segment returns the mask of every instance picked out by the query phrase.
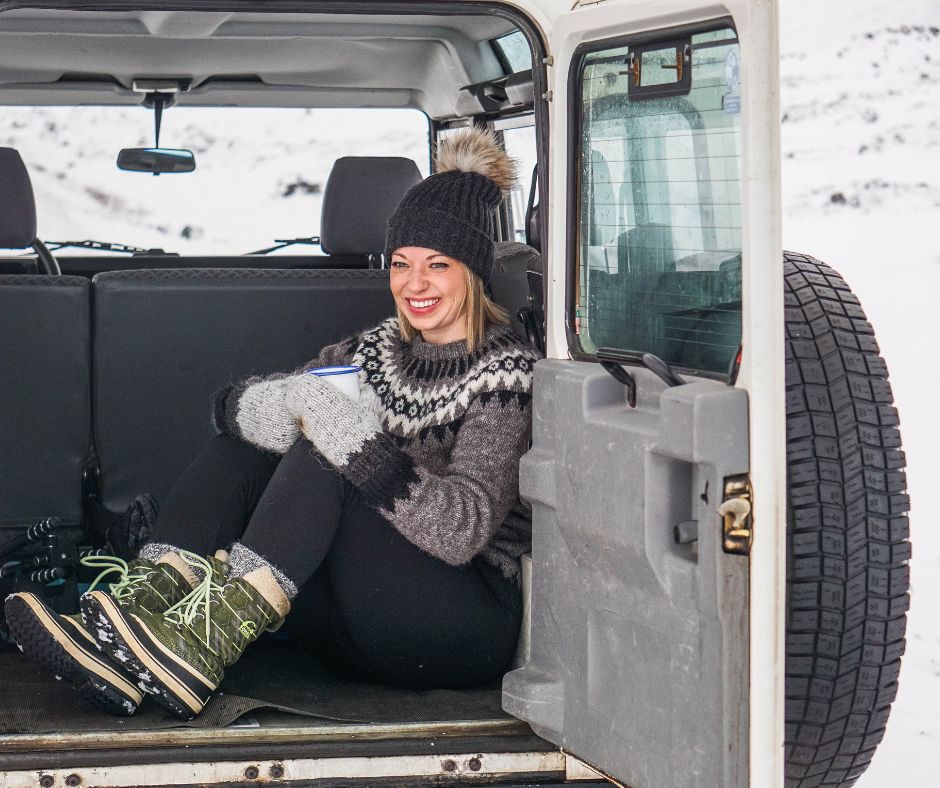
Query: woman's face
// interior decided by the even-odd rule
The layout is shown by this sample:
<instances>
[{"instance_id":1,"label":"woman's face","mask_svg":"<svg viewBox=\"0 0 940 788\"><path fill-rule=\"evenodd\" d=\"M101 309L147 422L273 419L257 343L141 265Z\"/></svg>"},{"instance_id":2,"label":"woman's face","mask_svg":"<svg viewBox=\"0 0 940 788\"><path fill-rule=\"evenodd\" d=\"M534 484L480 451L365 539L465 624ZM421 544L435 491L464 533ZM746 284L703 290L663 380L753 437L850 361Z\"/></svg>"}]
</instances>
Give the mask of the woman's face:
<instances>
[{"instance_id":1,"label":"woman's face","mask_svg":"<svg viewBox=\"0 0 940 788\"><path fill-rule=\"evenodd\" d=\"M464 311L466 295L466 284L464 264L433 249L418 247L402 247L393 252L390 267L390 280L392 293L399 308L416 330L421 332L424 341L434 344L442 344L466 338Z\"/></svg>"}]
</instances>

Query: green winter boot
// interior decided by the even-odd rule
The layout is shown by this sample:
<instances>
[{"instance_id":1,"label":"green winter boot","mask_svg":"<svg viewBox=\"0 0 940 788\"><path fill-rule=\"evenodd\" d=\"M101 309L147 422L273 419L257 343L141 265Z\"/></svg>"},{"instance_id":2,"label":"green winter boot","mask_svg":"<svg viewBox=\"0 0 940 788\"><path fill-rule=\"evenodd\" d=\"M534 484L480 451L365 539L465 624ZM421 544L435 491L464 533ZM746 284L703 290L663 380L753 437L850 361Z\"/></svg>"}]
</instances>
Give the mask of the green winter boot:
<instances>
[{"instance_id":1,"label":"green winter boot","mask_svg":"<svg viewBox=\"0 0 940 788\"><path fill-rule=\"evenodd\" d=\"M16 593L5 601L5 613L13 638L23 653L52 672L57 677L66 680L88 701L111 714L132 715L144 696L120 661L106 654L80 615L60 615L46 605L40 597L31 593ZM81 560L87 566L103 569L90 588L91 595L107 595L93 589L107 575L116 572L121 576L109 586L112 596L123 609L162 613L184 598L198 582L191 568L175 553L168 553L156 562L139 559L129 563L112 556L91 556Z\"/></svg>"},{"instance_id":2,"label":"green winter boot","mask_svg":"<svg viewBox=\"0 0 940 788\"><path fill-rule=\"evenodd\" d=\"M126 610L106 595L83 597L83 616L91 623L98 642L136 676L140 687L176 715L188 719L200 712L222 680L225 668L235 663L248 645L266 630L278 625L290 609L290 603L268 567L263 567L238 578L225 578L226 565L217 559L204 559L183 552L186 561L203 569L206 577L190 594L162 614Z\"/></svg>"},{"instance_id":3,"label":"green winter boot","mask_svg":"<svg viewBox=\"0 0 940 788\"><path fill-rule=\"evenodd\" d=\"M68 681L87 701L111 714L125 716L133 714L143 697L143 693L135 686L133 677L99 651L96 641L84 625L79 615L60 615L46 605L40 597L32 593L17 593L6 597L4 610L11 635L22 652L28 657L50 671L58 678Z\"/></svg>"},{"instance_id":4,"label":"green winter boot","mask_svg":"<svg viewBox=\"0 0 940 788\"><path fill-rule=\"evenodd\" d=\"M108 574L119 573L119 579L107 585L109 594L123 609L133 612L144 610L151 613L162 613L187 596L198 583L198 577L177 551L168 551L156 561L138 558L128 563L114 556L89 556L80 560L83 565L102 570L92 583L86 595L107 595L104 591L95 589Z\"/></svg>"}]
</instances>

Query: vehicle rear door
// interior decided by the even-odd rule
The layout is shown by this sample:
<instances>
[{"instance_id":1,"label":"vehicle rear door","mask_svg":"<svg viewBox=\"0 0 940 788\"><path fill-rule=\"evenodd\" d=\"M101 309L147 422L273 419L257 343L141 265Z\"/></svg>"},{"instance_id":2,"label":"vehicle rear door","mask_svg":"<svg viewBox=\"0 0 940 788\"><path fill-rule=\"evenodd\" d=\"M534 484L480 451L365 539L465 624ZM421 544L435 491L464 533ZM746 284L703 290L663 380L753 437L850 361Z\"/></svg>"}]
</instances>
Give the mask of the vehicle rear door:
<instances>
[{"instance_id":1,"label":"vehicle rear door","mask_svg":"<svg viewBox=\"0 0 940 788\"><path fill-rule=\"evenodd\" d=\"M521 491L533 506L530 648L523 665L504 679L503 706L545 738L632 788L782 786L785 503L782 299L779 229L776 3L728 2L723 9L706 2L657 3L604 0L561 11L550 27L551 139L548 260L548 358L536 365L533 447L521 463Z\"/></svg>"}]
</instances>

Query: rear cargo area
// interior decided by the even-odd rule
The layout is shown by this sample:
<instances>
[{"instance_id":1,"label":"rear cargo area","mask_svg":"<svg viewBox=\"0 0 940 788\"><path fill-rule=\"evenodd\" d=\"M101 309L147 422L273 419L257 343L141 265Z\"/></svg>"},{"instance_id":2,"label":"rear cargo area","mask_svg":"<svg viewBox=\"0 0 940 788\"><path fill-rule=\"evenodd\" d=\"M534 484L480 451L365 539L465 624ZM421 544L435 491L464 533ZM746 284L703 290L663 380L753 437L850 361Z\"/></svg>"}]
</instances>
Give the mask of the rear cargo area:
<instances>
[{"instance_id":1,"label":"rear cargo area","mask_svg":"<svg viewBox=\"0 0 940 788\"><path fill-rule=\"evenodd\" d=\"M286 639L274 637L260 640L229 672L220 690L197 719L186 721L170 716L150 698L130 717L113 717L89 705L65 682L59 682L12 647L2 647L0 662L0 771L38 769L66 759L77 767L105 763L150 763L258 758L371 756L463 752L550 752L558 749L534 735L527 725L501 711L499 684L478 689L414 691L346 680Z\"/></svg>"},{"instance_id":2,"label":"rear cargo area","mask_svg":"<svg viewBox=\"0 0 940 788\"><path fill-rule=\"evenodd\" d=\"M256 643L228 673L220 691L197 718L189 722L166 714L161 706L149 700L131 717L113 717L89 705L66 683L55 681L48 672L12 648L0 654L0 696L0 729L5 734L67 732L152 730L185 727L217 728L233 725L254 726L261 711L268 722L296 718L295 722L332 724L419 723L452 720L495 721L512 719L501 710L499 684L479 689L414 691L346 680L286 639L270 639Z\"/></svg>"}]
</instances>

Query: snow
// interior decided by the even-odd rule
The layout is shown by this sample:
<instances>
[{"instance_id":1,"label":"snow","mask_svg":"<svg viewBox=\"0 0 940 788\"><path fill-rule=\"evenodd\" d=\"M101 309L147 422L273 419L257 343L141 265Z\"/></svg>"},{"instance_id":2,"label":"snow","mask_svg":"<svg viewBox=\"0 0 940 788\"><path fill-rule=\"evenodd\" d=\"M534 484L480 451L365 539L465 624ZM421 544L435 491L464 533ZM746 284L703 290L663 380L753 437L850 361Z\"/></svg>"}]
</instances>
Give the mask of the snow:
<instances>
[{"instance_id":1,"label":"snow","mask_svg":"<svg viewBox=\"0 0 940 788\"><path fill-rule=\"evenodd\" d=\"M899 691L885 735L866 774L856 784L862 788L896 785L919 788L936 785L940 761L940 729L935 716L940 693L940 532L929 520L929 488L940 467L935 399L940 376L930 354L940 343L940 321L930 319L940 287L940 244L937 239L940 198L940 5L934 0L853 0L813 4L811 14L802 0L783 0L781 5L783 198L785 247L815 255L841 272L862 301L890 370L908 465L913 550L911 607L908 624L908 645L899 681Z\"/></svg>"},{"instance_id":2,"label":"snow","mask_svg":"<svg viewBox=\"0 0 940 788\"><path fill-rule=\"evenodd\" d=\"M917 788L936 785L940 762L940 732L935 709L940 694L940 529L930 523L928 490L940 470L935 402L940 382L935 361L928 355L940 345L940 319L930 319L940 287L940 5L936 0L834 0L809 5L803 0L781 0L784 247L818 256L844 274L867 311L890 369L907 457L913 541L912 599L899 693L885 737L859 787L894 785ZM112 164L119 148L152 144L152 116L140 109L4 109L0 121L0 145L18 146L30 167L39 206L40 235L45 239L88 238L159 247L185 254L240 253L272 244L273 239L317 234L322 189L334 158L345 154L400 155L414 158L427 173L427 122L421 115L402 111L268 110L264 111L172 109L165 114L162 144L194 149L199 167L194 175L156 177L117 171Z\"/></svg>"},{"instance_id":3,"label":"snow","mask_svg":"<svg viewBox=\"0 0 940 788\"><path fill-rule=\"evenodd\" d=\"M92 239L195 255L241 254L273 245L273 239L317 236L323 188L335 159L348 155L405 156L416 161L423 175L428 175L428 119L415 110L340 110L205 108L175 107L164 112L160 145L192 149L197 159L194 173L158 176L117 170L115 163L119 149L153 145L153 112L136 107L5 107L0 122L0 146L17 147L29 169L36 198L39 236L45 241ZM292 254L312 253L309 247L293 247Z\"/></svg>"}]
</instances>

